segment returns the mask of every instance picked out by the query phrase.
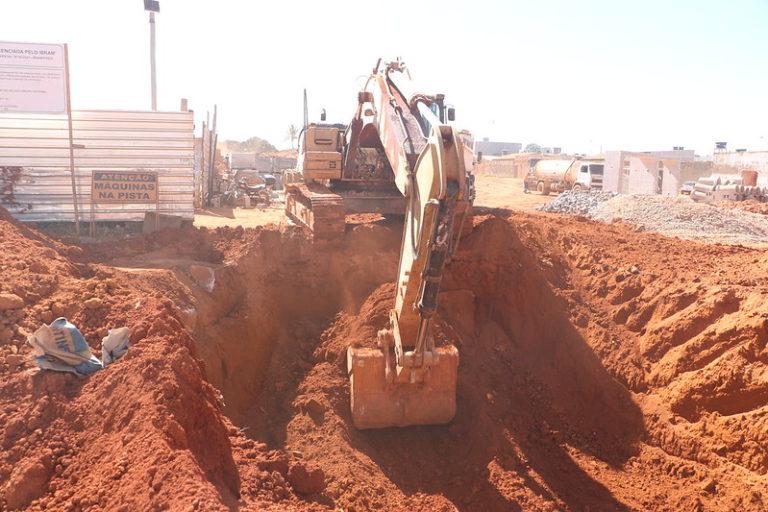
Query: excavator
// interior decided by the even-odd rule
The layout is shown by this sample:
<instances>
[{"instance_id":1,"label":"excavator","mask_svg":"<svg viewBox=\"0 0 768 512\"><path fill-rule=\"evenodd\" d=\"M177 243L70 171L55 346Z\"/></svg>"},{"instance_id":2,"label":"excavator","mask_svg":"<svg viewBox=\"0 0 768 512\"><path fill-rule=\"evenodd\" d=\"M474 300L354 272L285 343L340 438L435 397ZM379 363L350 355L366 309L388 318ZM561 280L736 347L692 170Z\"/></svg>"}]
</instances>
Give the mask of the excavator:
<instances>
[{"instance_id":1,"label":"excavator","mask_svg":"<svg viewBox=\"0 0 768 512\"><path fill-rule=\"evenodd\" d=\"M445 424L452 420L456 411L456 386L459 354L455 345L436 346L431 328L445 266L458 245L474 196L471 168L473 155L466 141L466 135L447 123L455 118L454 110L446 105L443 95L414 95L408 100L392 78L394 74L407 72L402 60L383 64L379 59L362 92L358 93L358 106L350 125L317 123L307 124L301 134L298 167L304 181L286 184L286 214L311 230L316 241L331 241L343 234L346 213L405 214L394 305L389 314L389 327L378 332L375 347L348 347L347 368L349 374L352 422L359 429Z\"/></svg>"}]
</instances>

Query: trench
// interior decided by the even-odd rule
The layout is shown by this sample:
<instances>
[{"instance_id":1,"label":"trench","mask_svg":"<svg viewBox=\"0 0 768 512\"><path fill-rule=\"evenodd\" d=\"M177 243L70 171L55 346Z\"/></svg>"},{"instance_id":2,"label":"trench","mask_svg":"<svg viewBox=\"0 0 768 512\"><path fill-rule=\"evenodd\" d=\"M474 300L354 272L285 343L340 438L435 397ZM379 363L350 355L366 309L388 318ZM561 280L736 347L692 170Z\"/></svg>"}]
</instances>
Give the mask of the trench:
<instances>
[{"instance_id":1,"label":"trench","mask_svg":"<svg viewBox=\"0 0 768 512\"><path fill-rule=\"evenodd\" d=\"M617 468L633 454L634 446L642 434L642 416L625 388L609 375L571 323L566 305L553 291L568 284L567 271L540 266L538 253L524 246L509 222L492 218L473 230L448 268L441 296L435 335L457 345L461 355L457 393L458 413L451 425L359 431L351 426L344 353L347 343L370 341L378 328L385 328L400 244L399 226L388 224L363 224L349 231L341 245L316 246L304 238L268 230L237 260L215 268L216 283L211 291L195 290L196 313L189 323L209 379L222 393L225 414L251 438L318 463L326 471L328 501L347 510L387 509L402 503L415 508L474 510L519 510L506 481L517 481L532 492L531 499L574 509L610 505L617 510L626 509L607 489L575 464L567 446Z\"/></svg>"},{"instance_id":2,"label":"trench","mask_svg":"<svg viewBox=\"0 0 768 512\"><path fill-rule=\"evenodd\" d=\"M370 292L396 274L400 227L386 222L379 224L355 226L340 245L315 245L305 238L267 231L261 232L261 240L235 261L215 269L215 287L209 292L195 291L197 302L193 330L199 355L205 363L209 380L222 393L225 414L250 437L266 443L272 448L283 448L284 436L279 430L287 421L298 382L312 365L312 353L322 333L340 312L355 313Z\"/></svg>"}]
</instances>

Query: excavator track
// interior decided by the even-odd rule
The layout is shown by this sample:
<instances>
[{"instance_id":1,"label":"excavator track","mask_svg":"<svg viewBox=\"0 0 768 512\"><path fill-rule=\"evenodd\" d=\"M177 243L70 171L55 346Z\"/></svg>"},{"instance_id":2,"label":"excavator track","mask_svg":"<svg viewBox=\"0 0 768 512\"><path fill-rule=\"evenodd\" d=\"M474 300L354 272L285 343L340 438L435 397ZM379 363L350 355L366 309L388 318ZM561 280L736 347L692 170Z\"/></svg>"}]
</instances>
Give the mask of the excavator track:
<instances>
[{"instance_id":1,"label":"excavator track","mask_svg":"<svg viewBox=\"0 0 768 512\"><path fill-rule=\"evenodd\" d=\"M345 228L345 212L343 198L326 187L317 183L294 183L286 186L286 215L299 224L308 228L312 233L314 240L328 242L338 241L342 238Z\"/></svg>"}]
</instances>

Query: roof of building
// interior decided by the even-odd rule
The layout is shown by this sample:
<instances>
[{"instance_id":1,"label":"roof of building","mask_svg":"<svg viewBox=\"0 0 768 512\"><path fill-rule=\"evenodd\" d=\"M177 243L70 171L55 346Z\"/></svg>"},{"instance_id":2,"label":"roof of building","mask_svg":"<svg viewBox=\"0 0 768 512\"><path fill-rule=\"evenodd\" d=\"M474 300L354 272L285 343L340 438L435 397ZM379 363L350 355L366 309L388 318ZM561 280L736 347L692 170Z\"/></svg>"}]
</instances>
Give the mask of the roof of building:
<instances>
[{"instance_id":1,"label":"roof of building","mask_svg":"<svg viewBox=\"0 0 768 512\"><path fill-rule=\"evenodd\" d=\"M482 141L475 141L475 151L484 153L485 154L502 154L503 152L510 153L518 153L522 147L522 143L512 142Z\"/></svg>"}]
</instances>

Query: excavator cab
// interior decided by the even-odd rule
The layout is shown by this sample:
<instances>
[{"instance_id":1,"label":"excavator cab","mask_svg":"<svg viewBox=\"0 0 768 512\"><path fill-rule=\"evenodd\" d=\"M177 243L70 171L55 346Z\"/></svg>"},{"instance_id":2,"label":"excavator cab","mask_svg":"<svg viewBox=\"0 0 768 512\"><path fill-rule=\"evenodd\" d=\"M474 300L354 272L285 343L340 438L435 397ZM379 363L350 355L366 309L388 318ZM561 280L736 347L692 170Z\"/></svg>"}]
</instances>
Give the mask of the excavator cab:
<instances>
[{"instance_id":1,"label":"excavator cab","mask_svg":"<svg viewBox=\"0 0 768 512\"><path fill-rule=\"evenodd\" d=\"M342 125L309 124L301 135L298 168L302 173L304 180L341 179L342 171L342 154L343 148L342 141L343 133L346 127Z\"/></svg>"}]
</instances>

